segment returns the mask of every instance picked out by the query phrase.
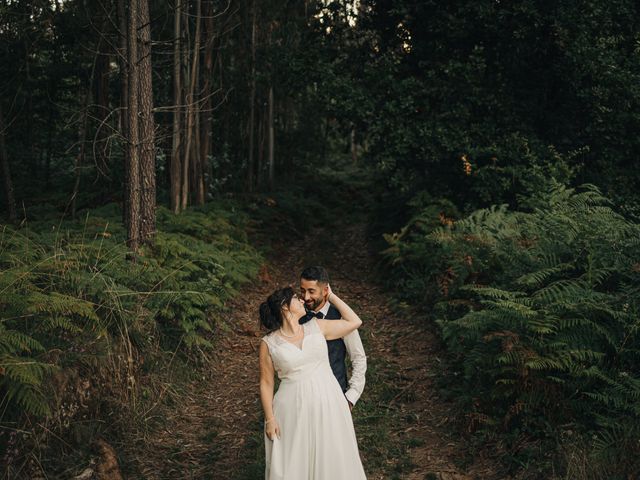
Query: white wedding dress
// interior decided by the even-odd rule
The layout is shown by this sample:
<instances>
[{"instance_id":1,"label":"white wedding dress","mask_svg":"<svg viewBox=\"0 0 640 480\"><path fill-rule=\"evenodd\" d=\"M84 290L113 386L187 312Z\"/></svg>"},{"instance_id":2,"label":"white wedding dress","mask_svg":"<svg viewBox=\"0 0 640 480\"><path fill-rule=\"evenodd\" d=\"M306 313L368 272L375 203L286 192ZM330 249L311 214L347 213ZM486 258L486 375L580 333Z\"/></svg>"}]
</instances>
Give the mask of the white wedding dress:
<instances>
[{"instance_id":1,"label":"white wedding dress","mask_svg":"<svg viewBox=\"0 0 640 480\"><path fill-rule=\"evenodd\" d=\"M273 412L280 428L280 437L272 441L265 435L266 465L265 480L358 480L366 478L359 455L357 442L348 403L330 367L326 341L315 319L303 324L304 334L301 349L274 332L262 338L268 346L275 369L281 382L273 402Z\"/></svg>"}]
</instances>

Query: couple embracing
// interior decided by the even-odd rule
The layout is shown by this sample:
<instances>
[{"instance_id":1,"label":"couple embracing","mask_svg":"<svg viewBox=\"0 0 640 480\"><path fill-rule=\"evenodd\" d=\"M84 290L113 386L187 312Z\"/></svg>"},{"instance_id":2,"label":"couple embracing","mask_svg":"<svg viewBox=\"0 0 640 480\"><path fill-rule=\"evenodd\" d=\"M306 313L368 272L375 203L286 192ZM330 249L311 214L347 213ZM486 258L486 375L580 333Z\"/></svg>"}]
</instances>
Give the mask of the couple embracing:
<instances>
[{"instance_id":1,"label":"couple embracing","mask_svg":"<svg viewBox=\"0 0 640 480\"><path fill-rule=\"evenodd\" d=\"M363 322L352 309L332 291L326 270L321 267L309 267L302 272L300 280L300 296L290 287L277 290L260 306L260 319L263 326L270 331L262 340L260 347L260 395L265 417L266 480L357 480L366 479L360 458L350 410L360 397L365 384L366 356L357 330ZM347 383L345 358L348 353L352 364L352 375ZM281 382L274 397L275 372Z\"/></svg>"}]
</instances>

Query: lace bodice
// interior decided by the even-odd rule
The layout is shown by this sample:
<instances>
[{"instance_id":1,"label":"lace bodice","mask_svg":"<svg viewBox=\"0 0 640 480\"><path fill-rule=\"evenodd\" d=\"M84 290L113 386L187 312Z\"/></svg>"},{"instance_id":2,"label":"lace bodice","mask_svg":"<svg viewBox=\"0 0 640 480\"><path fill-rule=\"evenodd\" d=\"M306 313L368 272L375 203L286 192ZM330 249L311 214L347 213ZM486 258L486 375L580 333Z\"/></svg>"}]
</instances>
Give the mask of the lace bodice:
<instances>
[{"instance_id":1,"label":"lace bodice","mask_svg":"<svg viewBox=\"0 0 640 480\"><path fill-rule=\"evenodd\" d=\"M302 326L304 335L302 341L301 348L289 342L276 332L270 333L261 339L267 344L276 371L280 380L297 380L312 372L320 365L324 363L329 364L326 341L315 318Z\"/></svg>"}]
</instances>

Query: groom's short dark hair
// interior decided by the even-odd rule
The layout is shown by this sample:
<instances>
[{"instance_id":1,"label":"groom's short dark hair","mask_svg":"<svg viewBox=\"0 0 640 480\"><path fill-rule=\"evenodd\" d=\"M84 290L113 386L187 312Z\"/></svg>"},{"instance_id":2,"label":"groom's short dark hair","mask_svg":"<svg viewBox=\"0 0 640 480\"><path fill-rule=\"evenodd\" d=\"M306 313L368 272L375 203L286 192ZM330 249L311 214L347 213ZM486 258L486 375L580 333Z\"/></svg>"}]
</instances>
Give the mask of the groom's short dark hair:
<instances>
[{"instance_id":1,"label":"groom's short dark hair","mask_svg":"<svg viewBox=\"0 0 640 480\"><path fill-rule=\"evenodd\" d=\"M304 269L301 274L301 278L305 280L316 281L320 283L329 283L329 275L327 271L324 267L320 266L311 266Z\"/></svg>"}]
</instances>

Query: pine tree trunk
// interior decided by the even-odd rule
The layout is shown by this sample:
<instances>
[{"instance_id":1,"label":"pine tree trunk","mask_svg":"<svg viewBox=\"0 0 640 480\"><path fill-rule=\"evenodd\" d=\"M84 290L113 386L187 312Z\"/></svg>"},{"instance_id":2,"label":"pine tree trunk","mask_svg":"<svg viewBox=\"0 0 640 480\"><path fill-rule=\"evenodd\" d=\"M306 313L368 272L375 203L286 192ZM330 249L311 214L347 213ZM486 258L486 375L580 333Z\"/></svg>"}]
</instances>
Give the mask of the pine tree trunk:
<instances>
[{"instance_id":1,"label":"pine tree trunk","mask_svg":"<svg viewBox=\"0 0 640 480\"><path fill-rule=\"evenodd\" d=\"M354 164L357 163L358 158L357 157L357 148L355 138L356 134L355 127L353 125L350 134L350 149L352 161Z\"/></svg>"},{"instance_id":2,"label":"pine tree trunk","mask_svg":"<svg viewBox=\"0 0 640 480\"><path fill-rule=\"evenodd\" d=\"M257 8L256 3L257 0L253 0L252 5L252 22L251 45L251 67L250 90L250 109L248 134L249 138L248 147L248 161L247 188L250 193L254 188L254 173L255 169L254 160L254 148L255 126L255 110L256 88L256 12Z\"/></svg>"},{"instance_id":3,"label":"pine tree trunk","mask_svg":"<svg viewBox=\"0 0 640 480\"><path fill-rule=\"evenodd\" d=\"M93 61L88 83L85 90L84 97L82 118L79 130L78 139L79 147L78 152L74 161L74 172L75 178L73 190L70 201L70 209L71 217L75 220L77 207L77 198L79 194L79 190L81 178L81 174L85 159L88 127L90 103L92 90L95 79L95 75L99 56L99 46L102 40L100 36L94 49L95 55ZM82 86L78 96L82 96Z\"/></svg>"},{"instance_id":4,"label":"pine tree trunk","mask_svg":"<svg viewBox=\"0 0 640 480\"><path fill-rule=\"evenodd\" d=\"M182 106L181 63L181 25L182 5L181 0L176 0L174 23L173 82L173 105L174 103L173 118L172 153L171 157L170 174L170 205L172 212L176 214L180 212L180 205L181 193L180 189L181 171L181 128Z\"/></svg>"},{"instance_id":5,"label":"pine tree trunk","mask_svg":"<svg viewBox=\"0 0 640 480\"><path fill-rule=\"evenodd\" d=\"M201 114L199 106L194 113L194 118L195 122L194 127L194 149L193 156L196 175L196 179L195 183L196 189L196 205L204 205L205 201L204 186L204 163L201 154ZM199 86L199 80L197 82L197 91L200 91ZM195 77L199 79L199 73Z\"/></svg>"},{"instance_id":6,"label":"pine tree trunk","mask_svg":"<svg viewBox=\"0 0 640 480\"><path fill-rule=\"evenodd\" d=\"M120 69L120 105L121 109L120 114L120 130L124 139L128 139L128 134L129 130L128 123L128 101L129 91L127 49L127 16L125 0L118 0L117 4L118 26L119 34L118 57ZM127 148L123 148L124 179L125 179L122 213L123 224L128 226L128 215L129 211L128 198L128 187L127 183L129 178L129 150L127 143Z\"/></svg>"},{"instance_id":7,"label":"pine tree trunk","mask_svg":"<svg viewBox=\"0 0 640 480\"><path fill-rule=\"evenodd\" d=\"M33 83L31 77L30 59L31 57L31 45L27 40L25 51L25 84L27 95L27 118L32 119L34 115L33 110ZM33 122L27 122L25 135L28 140L28 152L29 172L30 178L34 179L37 178L38 172L39 169L35 158L34 147L35 142L33 136Z\"/></svg>"},{"instance_id":8,"label":"pine tree trunk","mask_svg":"<svg viewBox=\"0 0 640 480\"><path fill-rule=\"evenodd\" d=\"M196 21L193 56L191 65L190 80L190 87L186 98L187 108L187 137L184 155L181 207L182 210L186 209L188 203L189 185L189 174L190 164L192 153L192 146L194 134L195 118L197 111L195 101L195 90L197 77L200 43L201 15L201 0L196 0Z\"/></svg>"},{"instance_id":9,"label":"pine tree trunk","mask_svg":"<svg viewBox=\"0 0 640 480\"><path fill-rule=\"evenodd\" d=\"M272 84L269 89L268 114L268 123L269 127L268 134L268 151L269 159L268 157L269 173L269 189L273 191L274 185L275 160L274 157L274 90Z\"/></svg>"},{"instance_id":10,"label":"pine tree trunk","mask_svg":"<svg viewBox=\"0 0 640 480\"><path fill-rule=\"evenodd\" d=\"M257 165L257 182L258 190L262 190L265 182L264 175L264 158L265 142L267 135L267 114L265 108L260 108L257 113Z\"/></svg>"},{"instance_id":11,"label":"pine tree trunk","mask_svg":"<svg viewBox=\"0 0 640 480\"><path fill-rule=\"evenodd\" d=\"M139 120L140 136L140 169L141 183L140 200L141 204L140 211L140 242L151 242L156 231L156 193L154 119L153 112L152 68L150 22L148 0L137 0L139 9L138 13L140 38L139 49L140 64L138 68L139 80L139 104L140 116Z\"/></svg>"},{"instance_id":12,"label":"pine tree trunk","mask_svg":"<svg viewBox=\"0 0 640 480\"><path fill-rule=\"evenodd\" d=\"M5 135L6 137L6 127L1 104L0 107L0 161L2 165L2 172L5 195L5 200L9 219L12 223L16 221L17 217L16 205L9 161L6 146Z\"/></svg>"},{"instance_id":13,"label":"pine tree trunk","mask_svg":"<svg viewBox=\"0 0 640 480\"><path fill-rule=\"evenodd\" d=\"M204 183L201 154L201 125L200 118L201 114L200 101L200 52L202 32L198 38L197 61L195 71L195 82L194 95L192 102L194 107L192 111L193 119L193 136L191 156L192 162L192 180L191 184L193 187L195 196L194 200L196 205L204 205ZM202 30L202 25L199 26Z\"/></svg>"},{"instance_id":14,"label":"pine tree trunk","mask_svg":"<svg viewBox=\"0 0 640 480\"><path fill-rule=\"evenodd\" d=\"M128 140L129 162L126 197L128 205L127 226L127 244L132 251L136 252L139 248L140 236L140 172L139 155L138 94L139 90L138 85L139 76L138 71L138 50L137 33L138 1L130 1L129 8L127 36L128 40L128 80L129 84L128 99Z\"/></svg>"},{"instance_id":15,"label":"pine tree trunk","mask_svg":"<svg viewBox=\"0 0 640 480\"><path fill-rule=\"evenodd\" d=\"M108 165L108 153L107 155L109 131L105 123L108 117L109 111L109 87L110 65L110 45L105 39L104 32L106 32L108 25L105 19L101 30L96 63L96 71L94 85L94 99L95 107L92 109L94 117L98 124L93 149L95 153L94 161L100 177L107 177Z\"/></svg>"},{"instance_id":16,"label":"pine tree trunk","mask_svg":"<svg viewBox=\"0 0 640 480\"><path fill-rule=\"evenodd\" d=\"M82 170L85 160L87 137L89 114L89 104L91 97L91 90L94 77L97 56L94 60L94 62L89 81L89 85L86 86L83 105L83 112L78 134L78 152L74 161L74 170L75 180L70 202L71 208L70 207L71 218L75 220L77 209L77 198L79 194L79 190Z\"/></svg>"},{"instance_id":17,"label":"pine tree trunk","mask_svg":"<svg viewBox=\"0 0 640 480\"><path fill-rule=\"evenodd\" d=\"M202 179L202 197L204 202L207 196L207 186L211 178L209 157L211 152L211 136L213 112L212 111L213 76L214 60L213 56L215 36L214 27L214 10L212 1L208 1L205 16L206 20L204 24L206 42L204 52L204 82L202 91L204 98L201 116L201 147L200 152Z\"/></svg>"},{"instance_id":18,"label":"pine tree trunk","mask_svg":"<svg viewBox=\"0 0 640 480\"><path fill-rule=\"evenodd\" d=\"M47 191L51 185L51 158L53 154L53 129L55 128L55 124L53 121L53 102L49 102L48 106L47 119L47 154L44 165L44 187ZM49 92L50 98L55 98L55 95L51 92Z\"/></svg>"}]
</instances>

